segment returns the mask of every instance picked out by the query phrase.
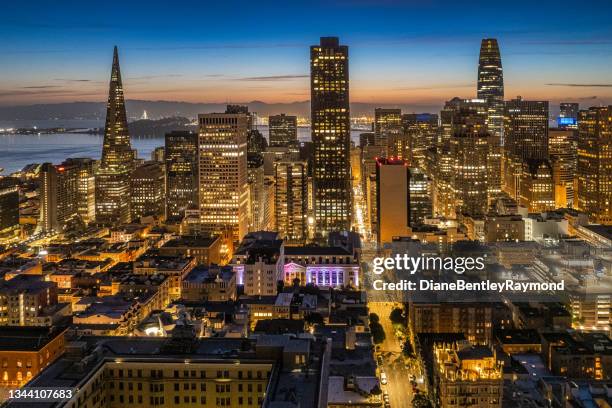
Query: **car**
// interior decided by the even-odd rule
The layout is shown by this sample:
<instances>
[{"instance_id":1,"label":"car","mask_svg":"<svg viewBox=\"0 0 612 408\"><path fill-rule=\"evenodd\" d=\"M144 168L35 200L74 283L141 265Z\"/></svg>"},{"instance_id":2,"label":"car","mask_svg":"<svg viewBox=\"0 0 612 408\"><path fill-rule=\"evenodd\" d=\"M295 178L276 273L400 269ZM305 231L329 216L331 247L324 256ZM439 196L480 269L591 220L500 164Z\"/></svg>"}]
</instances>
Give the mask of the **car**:
<instances>
[{"instance_id":1,"label":"car","mask_svg":"<svg viewBox=\"0 0 612 408\"><path fill-rule=\"evenodd\" d=\"M383 396L383 400L386 402L389 402L389 396L387 392L384 392Z\"/></svg>"},{"instance_id":2,"label":"car","mask_svg":"<svg viewBox=\"0 0 612 408\"><path fill-rule=\"evenodd\" d=\"M387 378L386 373L382 372L381 375L381 384L386 385L388 381L387 382Z\"/></svg>"}]
</instances>

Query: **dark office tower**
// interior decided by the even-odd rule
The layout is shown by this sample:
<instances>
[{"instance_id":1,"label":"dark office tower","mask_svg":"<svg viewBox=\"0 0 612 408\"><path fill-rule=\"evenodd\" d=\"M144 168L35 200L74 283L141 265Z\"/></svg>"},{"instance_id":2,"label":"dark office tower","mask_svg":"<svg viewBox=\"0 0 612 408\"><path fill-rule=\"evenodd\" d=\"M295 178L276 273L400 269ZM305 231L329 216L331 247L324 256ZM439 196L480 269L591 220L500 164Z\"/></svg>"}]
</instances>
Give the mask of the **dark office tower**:
<instances>
[{"instance_id":1,"label":"dark office tower","mask_svg":"<svg viewBox=\"0 0 612 408\"><path fill-rule=\"evenodd\" d=\"M388 140L398 135L402 134L402 118L401 109L390 109L376 108L375 111L374 127L375 139L374 141L376 146L382 147L386 149L388 146Z\"/></svg>"},{"instance_id":2,"label":"dark office tower","mask_svg":"<svg viewBox=\"0 0 612 408\"><path fill-rule=\"evenodd\" d=\"M131 181L131 216L133 220L137 220L144 216L160 216L164 214L165 191L165 177L163 164L155 161L151 161L139 166L132 172Z\"/></svg>"},{"instance_id":3,"label":"dark office tower","mask_svg":"<svg viewBox=\"0 0 612 408\"><path fill-rule=\"evenodd\" d=\"M88 158L68 158L63 164L67 167L75 167L77 174L77 211L82 221L86 223L93 222L95 219L95 175L97 167L97 163L95 160Z\"/></svg>"},{"instance_id":4,"label":"dark office tower","mask_svg":"<svg viewBox=\"0 0 612 408\"><path fill-rule=\"evenodd\" d=\"M267 149L268 145L267 141L263 135L258 129L247 130L247 149L248 153L253 154L261 154Z\"/></svg>"},{"instance_id":5,"label":"dark office tower","mask_svg":"<svg viewBox=\"0 0 612 408\"><path fill-rule=\"evenodd\" d=\"M612 226L612 106L607 107L593 107L587 110L580 111L578 118L579 130L576 177L577 181L577 203L578 209L587 213L593 222Z\"/></svg>"},{"instance_id":6,"label":"dark office tower","mask_svg":"<svg viewBox=\"0 0 612 408\"><path fill-rule=\"evenodd\" d=\"M488 105L488 128L491 135L499 138L502 145L504 137L503 135L504 125L503 119L504 111L504 89L502 63L497 39L483 39L481 43L478 71L477 97L486 101Z\"/></svg>"},{"instance_id":7,"label":"dark office tower","mask_svg":"<svg viewBox=\"0 0 612 408\"><path fill-rule=\"evenodd\" d=\"M548 159L548 131L549 127L548 122L549 106L547 101L527 101L518 96L517 98L506 102L504 119L505 123L505 133L506 143L504 148L506 152L524 160L529 159Z\"/></svg>"},{"instance_id":8,"label":"dark office tower","mask_svg":"<svg viewBox=\"0 0 612 408\"><path fill-rule=\"evenodd\" d=\"M96 221L105 224L118 224L130 222L130 175L133 168L134 154L130 142L119 63L117 47L115 47L114 52L107 107L105 129L101 161L96 178Z\"/></svg>"},{"instance_id":9,"label":"dark office tower","mask_svg":"<svg viewBox=\"0 0 612 408\"><path fill-rule=\"evenodd\" d=\"M78 167L64 163L56 166L50 163L42 163L39 177L40 181L40 209L38 229L43 232L61 232L69 221L75 218L78 214L77 192L78 184Z\"/></svg>"},{"instance_id":10,"label":"dark office tower","mask_svg":"<svg viewBox=\"0 0 612 408\"><path fill-rule=\"evenodd\" d=\"M270 146L286 146L293 142L297 141L297 116L288 116L284 114L271 116L269 118L269 142Z\"/></svg>"},{"instance_id":11,"label":"dark office tower","mask_svg":"<svg viewBox=\"0 0 612 408\"><path fill-rule=\"evenodd\" d=\"M375 133L367 132L365 133L361 133L359 136L359 145L362 149L363 148L367 146L371 146L375 145Z\"/></svg>"},{"instance_id":12,"label":"dark office tower","mask_svg":"<svg viewBox=\"0 0 612 408\"><path fill-rule=\"evenodd\" d=\"M0 178L0 233L6 230L9 230L19 225L19 192L17 179L9 177Z\"/></svg>"},{"instance_id":13,"label":"dark office tower","mask_svg":"<svg viewBox=\"0 0 612 408\"><path fill-rule=\"evenodd\" d=\"M351 226L352 200L350 165L350 131L348 46L340 45L337 37L322 37L319 45L311 46L310 51L311 77L311 112L312 140L314 144L314 167L313 171L315 218L318 233L326 237L330 231L349 230Z\"/></svg>"},{"instance_id":14,"label":"dark office tower","mask_svg":"<svg viewBox=\"0 0 612 408\"><path fill-rule=\"evenodd\" d=\"M425 169L426 165L426 154L427 150L435 146L438 134L438 115L426 113L421 114L406 114L402 115L402 125L403 131L397 140L398 142L404 140L403 146L400 147L401 143L389 143L389 153L390 157L398 157L409 161L411 167Z\"/></svg>"},{"instance_id":15,"label":"dark office tower","mask_svg":"<svg viewBox=\"0 0 612 408\"><path fill-rule=\"evenodd\" d=\"M577 120L578 122L579 104L577 103L560 103L560 111L559 116L557 119L558 128L563 129L577 129L578 127Z\"/></svg>"},{"instance_id":16,"label":"dark office tower","mask_svg":"<svg viewBox=\"0 0 612 408\"><path fill-rule=\"evenodd\" d=\"M167 219L176 221L182 218L186 209L199 207L198 182L198 134L194 132L184 131L173 131L165 135L165 152L164 152L166 171L166 215Z\"/></svg>"}]
</instances>

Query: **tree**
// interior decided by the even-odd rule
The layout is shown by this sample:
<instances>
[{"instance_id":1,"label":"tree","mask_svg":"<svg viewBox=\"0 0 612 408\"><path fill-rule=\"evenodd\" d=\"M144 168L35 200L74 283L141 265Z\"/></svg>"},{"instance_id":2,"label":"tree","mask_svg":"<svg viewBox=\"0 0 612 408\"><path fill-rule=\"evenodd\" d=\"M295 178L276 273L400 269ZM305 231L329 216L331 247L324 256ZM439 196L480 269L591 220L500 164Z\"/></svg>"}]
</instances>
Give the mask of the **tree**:
<instances>
[{"instance_id":1,"label":"tree","mask_svg":"<svg viewBox=\"0 0 612 408\"><path fill-rule=\"evenodd\" d=\"M422 394L416 394L412 401L412 406L415 408L432 408L432 405L428 398L427 398Z\"/></svg>"},{"instance_id":2,"label":"tree","mask_svg":"<svg viewBox=\"0 0 612 408\"><path fill-rule=\"evenodd\" d=\"M407 325L406 324L402 309L398 308L394 308L391 312L389 317L392 323L399 324L403 326Z\"/></svg>"},{"instance_id":3,"label":"tree","mask_svg":"<svg viewBox=\"0 0 612 408\"><path fill-rule=\"evenodd\" d=\"M370 313L369 318L370 324L374 324L379 323L380 320L378 315L375 313Z\"/></svg>"},{"instance_id":4,"label":"tree","mask_svg":"<svg viewBox=\"0 0 612 408\"><path fill-rule=\"evenodd\" d=\"M372 334L373 340L375 344L379 344L383 342L385 340L386 336L383 328L381 324L376 322L377 323L370 323L370 330Z\"/></svg>"},{"instance_id":5,"label":"tree","mask_svg":"<svg viewBox=\"0 0 612 408\"><path fill-rule=\"evenodd\" d=\"M411 344L409 340L408 339L404 342L403 347L403 352L405 356L410 357L414 357L414 352Z\"/></svg>"}]
</instances>

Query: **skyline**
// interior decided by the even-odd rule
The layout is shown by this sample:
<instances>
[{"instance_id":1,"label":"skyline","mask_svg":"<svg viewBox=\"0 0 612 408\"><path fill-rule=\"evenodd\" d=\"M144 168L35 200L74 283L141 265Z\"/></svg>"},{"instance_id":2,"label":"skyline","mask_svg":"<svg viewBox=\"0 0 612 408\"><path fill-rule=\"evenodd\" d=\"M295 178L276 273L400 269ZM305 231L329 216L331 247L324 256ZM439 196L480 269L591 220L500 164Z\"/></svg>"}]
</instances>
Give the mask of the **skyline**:
<instances>
[{"instance_id":1,"label":"skyline","mask_svg":"<svg viewBox=\"0 0 612 408\"><path fill-rule=\"evenodd\" d=\"M269 103L309 100L308 47L317 43L320 36L334 35L349 46L352 102L412 104L416 107L440 105L454 96L475 97L480 39L490 37L498 39L504 64L506 100L520 95L527 99L580 102L585 105L612 104L612 75L604 69L612 63L612 30L606 25L603 9L612 9L612 5L597 1L577 14L570 14L574 4L566 1L531 4L522 1L511 10L491 6L484 11L480 0L459 6L444 0L430 0L423 3L390 1L380 3L361 0L324 3L300 3L282 7L272 2L262 5L234 2L235 7L223 7L213 4L200 5L201 18L195 20L189 12L197 5L186 2L170 10L158 2L132 2L121 7L122 18L111 20L109 14L118 4L111 4L103 10L89 4L73 11L66 2L52 9L41 2L6 6L6 24L0 28L0 34L7 40L0 45L0 52L9 57L0 69L0 103L4 106L79 101L103 101L106 90L107 61L113 45L118 44L123 64L126 98L132 99L198 102L244 102L259 100ZM530 13L520 13L528 4Z\"/></svg>"}]
</instances>

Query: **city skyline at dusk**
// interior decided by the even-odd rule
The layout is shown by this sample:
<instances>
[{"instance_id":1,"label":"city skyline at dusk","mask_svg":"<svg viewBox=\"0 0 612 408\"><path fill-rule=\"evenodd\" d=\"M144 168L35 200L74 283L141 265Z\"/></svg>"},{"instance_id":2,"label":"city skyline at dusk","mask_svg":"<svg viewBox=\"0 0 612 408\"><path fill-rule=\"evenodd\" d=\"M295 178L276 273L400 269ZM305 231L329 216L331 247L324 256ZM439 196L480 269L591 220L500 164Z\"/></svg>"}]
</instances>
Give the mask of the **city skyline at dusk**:
<instances>
[{"instance_id":1,"label":"city skyline at dusk","mask_svg":"<svg viewBox=\"0 0 612 408\"><path fill-rule=\"evenodd\" d=\"M433 0L424 2L368 1L300 2L289 5L234 2L231 7L182 3L172 8L157 2L82 6L76 11L64 3L52 6L34 3L5 6L6 23L0 30L5 41L0 45L0 50L7 58L0 70L0 106L105 100L106 74L103 68L112 45L119 45L124 68L124 80L128 99L185 101L190 102L245 102L260 100L269 103L309 100L308 46L324 35L338 35L350 49L351 67L351 101L420 106L439 106L454 96L474 97L477 77L475 67L481 38L498 37L504 66L506 100L521 94L524 98L579 102L583 104L598 105L612 102L612 76L605 68L612 62L612 32L605 21L607 3L574 14L571 2L517 2L512 8L490 5L480 1L463 4ZM121 9L121 18L111 19L109 14Z\"/></svg>"}]
</instances>

